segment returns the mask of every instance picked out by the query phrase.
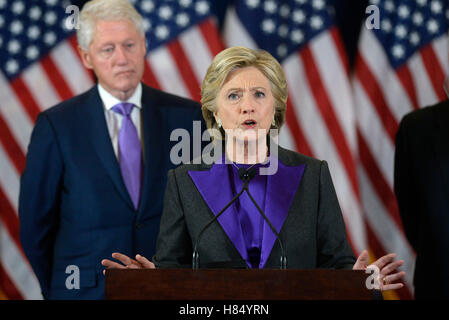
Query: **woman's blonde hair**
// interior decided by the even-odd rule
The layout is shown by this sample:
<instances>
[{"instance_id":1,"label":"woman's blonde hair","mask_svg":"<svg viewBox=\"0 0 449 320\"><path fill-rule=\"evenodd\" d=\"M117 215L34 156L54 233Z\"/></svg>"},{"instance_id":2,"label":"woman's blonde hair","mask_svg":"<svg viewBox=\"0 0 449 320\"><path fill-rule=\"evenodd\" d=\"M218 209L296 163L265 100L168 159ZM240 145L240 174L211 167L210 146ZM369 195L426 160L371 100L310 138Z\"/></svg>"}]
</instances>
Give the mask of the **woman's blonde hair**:
<instances>
[{"instance_id":1,"label":"woman's blonde hair","mask_svg":"<svg viewBox=\"0 0 449 320\"><path fill-rule=\"evenodd\" d=\"M223 129L218 127L214 115L217 110L217 98L220 90L231 72L235 69L249 67L254 67L263 73L270 83L273 96L275 100L275 117L274 115L275 124L272 128L280 128L283 124L285 120L285 115L288 92L285 75L278 61L269 53L263 50L253 50L240 46L236 46L224 50L217 54L208 69L201 87L201 95L202 113L208 129L220 130L223 135Z\"/></svg>"},{"instance_id":2,"label":"woman's blonde hair","mask_svg":"<svg viewBox=\"0 0 449 320\"><path fill-rule=\"evenodd\" d=\"M128 0L91 0L84 5L80 13L79 28L77 31L77 37L78 43L82 50L87 51L92 40L96 25L97 22L103 20L119 20L126 19L132 22L143 37L145 33L142 17Z\"/></svg>"}]
</instances>

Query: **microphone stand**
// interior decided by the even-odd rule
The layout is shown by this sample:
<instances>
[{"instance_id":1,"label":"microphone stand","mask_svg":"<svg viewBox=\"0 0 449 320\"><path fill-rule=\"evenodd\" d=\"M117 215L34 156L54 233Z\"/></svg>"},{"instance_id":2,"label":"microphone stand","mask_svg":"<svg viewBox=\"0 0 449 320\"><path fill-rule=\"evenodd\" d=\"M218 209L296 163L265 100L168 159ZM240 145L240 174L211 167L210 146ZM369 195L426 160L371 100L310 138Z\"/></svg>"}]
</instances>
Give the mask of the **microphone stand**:
<instances>
[{"instance_id":1,"label":"microphone stand","mask_svg":"<svg viewBox=\"0 0 449 320\"><path fill-rule=\"evenodd\" d=\"M249 181L244 183L244 185L241 190L223 209L204 226L201 230L195 243L193 252L192 263L192 269L196 271L199 267L199 259L198 246L202 235L207 228L220 217L231 204L238 199L245 189L245 185L246 185L246 189Z\"/></svg>"},{"instance_id":2,"label":"microphone stand","mask_svg":"<svg viewBox=\"0 0 449 320\"><path fill-rule=\"evenodd\" d=\"M284 248L279 235L278 233L268 218L264 213L257 203L253 198L248 189L248 187L244 187L246 192L264 219L268 224L273 233L275 234L281 250L280 265L280 269L286 269L287 267L287 261Z\"/></svg>"},{"instance_id":3,"label":"microphone stand","mask_svg":"<svg viewBox=\"0 0 449 320\"><path fill-rule=\"evenodd\" d=\"M280 246L281 252L280 265L280 269L287 269L287 260L284 248L281 240L279 234L274 227L271 222L249 192L249 181L254 177L256 173L254 167L247 170L243 168L239 168L238 171L240 179L243 181L243 186L240 192L214 217L202 228L195 243L193 251L192 264L192 270L199 270L199 259L198 246L202 235L207 228L220 217L222 213L235 201L239 198L244 191L246 192L253 203L266 222L267 222L270 228L275 235Z\"/></svg>"}]
</instances>

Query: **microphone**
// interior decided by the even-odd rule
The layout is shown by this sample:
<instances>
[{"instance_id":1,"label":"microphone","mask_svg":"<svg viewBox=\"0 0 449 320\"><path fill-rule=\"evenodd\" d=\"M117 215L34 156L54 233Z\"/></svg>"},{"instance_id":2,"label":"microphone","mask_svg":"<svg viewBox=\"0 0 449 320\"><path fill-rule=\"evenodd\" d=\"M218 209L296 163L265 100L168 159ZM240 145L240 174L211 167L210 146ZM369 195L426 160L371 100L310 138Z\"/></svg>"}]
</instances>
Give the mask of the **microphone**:
<instances>
[{"instance_id":1,"label":"microphone","mask_svg":"<svg viewBox=\"0 0 449 320\"><path fill-rule=\"evenodd\" d=\"M242 167L238 169L239 178L243 181L243 186L239 193L232 199L231 199L227 205L200 230L198 237L195 243L193 251L192 264L192 269L197 270L199 267L199 259L198 246L202 235L207 228L220 217L222 213L235 201L239 198L244 191L246 191L251 200L254 204L264 219L268 224L273 233L275 234L280 246L281 251L280 266L281 269L286 269L287 264L287 260L282 242L278 233L268 218L263 211L258 205L250 193L248 187L249 183L255 176L257 172L255 168L251 167L248 170Z\"/></svg>"},{"instance_id":2,"label":"microphone","mask_svg":"<svg viewBox=\"0 0 449 320\"><path fill-rule=\"evenodd\" d=\"M241 167L239 168L238 169L238 173L239 177L244 183L247 182L247 183L255 177L256 173L256 169L252 167L251 167L248 169L246 169L242 167Z\"/></svg>"},{"instance_id":3,"label":"microphone","mask_svg":"<svg viewBox=\"0 0 449 320\"><path fill-rule=\"evenodd\" d=\"M248 188L249 182L256 174L256 168L251 167L247 170L243 168L239 168L239 175L240 179L244 182L243 189L241 190L245 190L249 197L260 213L264 219L268 224L270 228L275 235L280 246L281 252L280 265L280 269L287 269L287 259L283 245L283 244L278 233L268 218L263 211L259 206L250 193Z\"/></svg>"}]
</instances>

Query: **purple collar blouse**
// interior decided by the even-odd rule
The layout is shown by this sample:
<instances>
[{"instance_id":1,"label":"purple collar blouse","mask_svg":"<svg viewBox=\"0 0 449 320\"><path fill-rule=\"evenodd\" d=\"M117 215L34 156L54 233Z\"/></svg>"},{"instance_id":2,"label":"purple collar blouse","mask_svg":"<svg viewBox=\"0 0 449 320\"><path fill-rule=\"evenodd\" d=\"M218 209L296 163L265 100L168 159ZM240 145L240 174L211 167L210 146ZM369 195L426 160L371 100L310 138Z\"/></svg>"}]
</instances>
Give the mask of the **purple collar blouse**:
<instances>
[{"instance_id":1,"label":"purple collar blouse","mask_svg":"<svg viewBox=\"0 0 449 320\"><path fill-rule=\"evenodd\" d=\"M263 236L263 231L265 220L252 201L246 192L243 192L241 196L236 201L234 205L236 209L248 255L248 263L251 268L259 268ZM255 164L254 166L247 164L236 164L236 166L231 164L228 167L233 195L236 194L243 188L243 183L238 174L238 170L236 167L248 169L253 166L257 173L255 176L249 183L249 192L262 210L265 211L265 204L267 187L267 175L259 175L259 168L263 165L259 164Z\"/></svg>"}]
</instances>

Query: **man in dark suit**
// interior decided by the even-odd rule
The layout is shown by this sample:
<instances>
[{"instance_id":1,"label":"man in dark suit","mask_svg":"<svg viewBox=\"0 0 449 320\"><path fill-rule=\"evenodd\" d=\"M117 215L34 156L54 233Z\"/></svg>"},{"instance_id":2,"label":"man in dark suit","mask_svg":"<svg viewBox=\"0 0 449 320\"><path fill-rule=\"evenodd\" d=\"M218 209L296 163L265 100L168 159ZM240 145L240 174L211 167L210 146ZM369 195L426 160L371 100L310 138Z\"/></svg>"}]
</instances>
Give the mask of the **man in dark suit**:
<instances>
[{"instance_id":1,"label":"man in dark suit","mask_svg":"<svg viewBox=\"0 0 449 320\"><path fill-rule=\"evenodd\" d=\"M146 50L142 19L127 0L94 0L86 4L81 13L80 28L77 35L83 64L94 71L99 83L88 91L43 112L38 116L28 150L26 168L21 179L19 210L23 248L40 283L44 299L98 299L104 297L104 278L100 261L116 250L134 256L138 253L150 256L154 255L162 210L162 205L168 170L175 167L170 158L170 133L179 127L192 131L193 121L202 119L200 107L198 103L150 88L141 83Z\"/></svg>"},{"instance_id":2,"label":"man in dark suit","mask_svg":"<svg viewBox=\"0 0 449 320\"><path fill-rule=\"evenodd\" d=\"M414 277L415 295L417 299L449 298L449 258L447 254L449 250L449 101L445 101L434 106L411 112L402 119L396 139L395 170L395 190L406 235L417 254Z\"/></svg>"}]
</instances>

